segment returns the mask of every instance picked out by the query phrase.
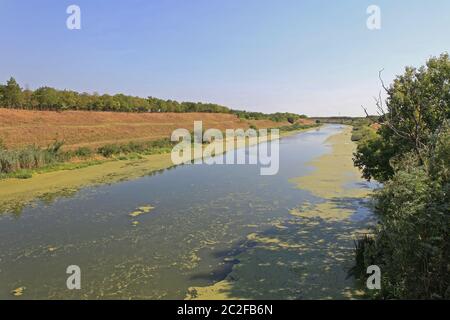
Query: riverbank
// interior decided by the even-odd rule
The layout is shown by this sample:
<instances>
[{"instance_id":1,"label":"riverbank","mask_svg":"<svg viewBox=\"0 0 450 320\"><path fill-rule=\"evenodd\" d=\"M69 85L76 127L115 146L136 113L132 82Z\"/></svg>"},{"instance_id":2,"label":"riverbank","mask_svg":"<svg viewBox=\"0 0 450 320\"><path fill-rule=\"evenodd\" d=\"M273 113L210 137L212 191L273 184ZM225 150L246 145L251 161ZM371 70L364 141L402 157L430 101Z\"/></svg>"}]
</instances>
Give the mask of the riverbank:
<instances>
[{"instance_id":1,"label":"riverbank","mask_svg":"<svg viewBox=\"0 0 450 320\"><path fill-rule=\"evenodd\" d=\"M8 179L0 180L0 212L16 212L20 211L22 207L37 199L51 199L55 197L73 194L82 187L113 183L125 180L131 180L169 168L173 166L170 153L146 155L140 155L138 159L122 160L117 159L98 162L85 167L81 165L80 167L62 166L61 170L34 174L30 179ZM313 129L305 129L280 133L280 137L288 136ZM253 145L258 142L251 138L248 145ZM228 151L226 143L224 143L224 152Z\"/></svg>"},{"instance_id":2,"label":"riverbank","mask_svg":"<svg viewBox=\"0 0 450 320\"><path fill-rule=\"evenodd\" d=\"M365 202L372 189L363 184L359 171L353 167L352 156L356 146L351 140L351 127L344 127L341 132L328 138L324 144L331 150L308 164L312 169L311 173L290 180L293 186L309 192L314 196L314 201L301 203L290 210L291 218L271 221L273 227L264 232L248 234L246 241L246 250L233 258L238 262L225 279L206 287L190 287L186 299L348 299L361 297L363 293L358 290L354 279L348 277L348 272L353 264L353 241L360 233L364 233L370 221L370 212Z\"/></svg>"}]
</instances>

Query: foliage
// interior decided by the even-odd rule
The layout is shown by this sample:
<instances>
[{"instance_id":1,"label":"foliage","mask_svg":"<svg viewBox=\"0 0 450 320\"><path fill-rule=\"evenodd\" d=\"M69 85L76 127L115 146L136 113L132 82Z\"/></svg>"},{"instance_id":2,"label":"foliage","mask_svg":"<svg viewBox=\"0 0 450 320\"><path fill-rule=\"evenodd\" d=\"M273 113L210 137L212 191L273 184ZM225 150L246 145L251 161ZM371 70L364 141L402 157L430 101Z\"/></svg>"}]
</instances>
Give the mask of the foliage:
<instances>
[{"instance_id":1,"label":"foliage","mask_svg":"<svg viewBox=\"0 0 450 320\"><path fill-rule=\"evenodd\" d=\"M135 153L150 154L154 154L166 152L170 151L173 147L174 144L168 139L161 139L161 140L145 142L131 142L124 144L109 144L101 147L97 149L97 152L105 157L111 157L114 155Z\"/></svg>"},{"instance_id":2,"label":"foliage","mask_svg":"<svg viewBox=\"0 0 450 320\"><path fill-rule=\"evenodd\" d=\"M271 120L277 122L288 122L292 124L293 124L298 120L307 118L307 116L305 115L301 115L290 113L280 113L266 114L259 112L252 112L237 110L231 110L231 113L236 114L239 118L249 120Z\"/></svg>"},{"instance_id":3,"label":"foliage","mask_svg":"<svg viewBox=\"0 0 450 320\"><path fill-rule=\"evenodd\" d=\"M6 106L14 108L16 107L20 107L23 101L22 96L22 90L16 81L12 76L7 82L6 85L1 87L1 92L0 97L2 100L2 104Z\"/></svg>"},{"instance_id":4,"label":"foliage","mask_svg":"<svg viewBox=\"0 0 450 320\"><path fill-rule=\"evenodd\" d=\"M87 147L80 147L73 152L73 156L83 158L87 158L92 156L94 151Z\"/></svg>"},{"instance_id":5,"label":"foliage","mask_svg":"<svg viewBox=\"0 0 450 320\"><path fill-rule=\"evenodd\" d=\"M411 67L407 67L404 74L397 77L389 88L385 88L387 96L386 103L387 110L384 109L381 99L377 102L382 115L380 120L384 123L379 131L382 142L376 142L364 144L359 147L355 155L356 163L363 171L365 176L375 178L382 182L391 177L394 173L391 161L386 161L386 152L389 156L389 159L397 161L405 154L411 151L416 154L419 164L423 163L429 155L433 153L434 144L429 141L442 127L443 122L450 117L450 60L448 54L444 54L437 58L431 58L426 65L418 69ZM373 158L380 160L368 162L366 160L375 154L384 154Z\"/></svg>"},{"instance_id":6,"label":"foliage","mask_svg":"<svg viewBox=\"0 0 450 320\"><path fill-rule=\"evenodd\" d=\"M284 126L277 128L281 131L285 131L286 132L300 130L312 128L319 126L316 124L304 124L296 123L292 125Z\"/></svg>"},{"instance_id":7,"label":"foliage","mask_svg":"<svg viewBox=\"0 0 450 320\"><path fill-rule=\"evenodd\" d=\"M364 254L369 257L377 256L382 259L372 259L382 270L382 291L379 296L386 298L411 298L415 299L450 298L450 273L448 269L449 265L450 244L449 229L450 225L449 202L450 181L447 173L446 177L438 168L436 173L443 176L439 178L428 174L426 169L415 165L417 159L408 158L402 165L402 169L396 171L393 177L376 195L377 203L376 211L380 220L377 230L374 244L365 249ZM435 159L439 162L443 160L440 155ZM445 152L450 152L448 142ZM434 162L431 167L436 170Z\"/></svg>"},{"instance_id":8,"label":"foliage","mask_svg":"<svg viewBox=\"0 0 450 320\"><path fill-rule=\"evenodd\" d=\"M343 124L344 125L358 126L362 123L368 123L373 122L378 120L378 116L370 116L369 118L355 117L338 116L334 117L317 117L309 118L317 123Z\"/></svg>"},{"instance_id":9,"label":"foliage","mask_svg":"<svg viewBox=\"0 0 450 320\"><path fill-rule=\"evenodd\" d=\"M351 140L355 142L362 141L360 140L367 139L371 139L376 137L377 135L376 136L377 131L373 128L371 127L372 121L371 121L367 119L354 119L351 124L353 127Z\"/></svg>"},{"instance_id":10,"label":"foliage","mask_svg":"<svg viewBox=\"0 0 450 320\"><path fill-rule=\"evenodd\" d=\"M354 156L354 164L361 169L362 175L365 179L369 180L372 178L380 182L386 181L393 176L394 170L390 163L391 159L393 159L396 154L394 147L380 136L369 131L360 132L361 136L358 140L357 152Z\"/></svg>"},{"instance_id":11,"label":"foliage","mask_svg":"<svg viewBox=\"0 0 450 320\"><path fill-rule=\"evenodd\" d=\"M377 264L382 269L382 289L374 295L378 298L425 299L450 299L450 194L450 128L449 124L450 84L450 61L447 54L427 61L427 66L418 69L406 68L405 74L398 77L387 91L387 111L380 119L383 123L377 134L366 133L358 142L358 148L354 158L355 165L363 169L363 174L367 179L374 178L385 184L375 195L376 203L375 209L379 222L374 230L372 236L359 240L356 250L356 265L352 271L363 279L367 266Z\"/></svg>"}]
</instances>

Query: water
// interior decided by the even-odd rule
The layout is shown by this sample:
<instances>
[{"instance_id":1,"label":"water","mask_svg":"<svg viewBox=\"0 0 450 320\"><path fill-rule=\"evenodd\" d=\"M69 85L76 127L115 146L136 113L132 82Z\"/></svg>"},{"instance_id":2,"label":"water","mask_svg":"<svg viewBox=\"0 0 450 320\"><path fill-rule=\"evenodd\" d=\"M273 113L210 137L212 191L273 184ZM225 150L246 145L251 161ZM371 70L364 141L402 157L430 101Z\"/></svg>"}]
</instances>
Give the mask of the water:
<instances>
[{"instance_id":1,"label":"water","mask_svg":"<svg viewBox=\"0 0 450 320\"><path fill-rule=\"evenodd\" d=\"M282 139L280 143L280 172L275 176L261 176L256 165L191 165L181 166L150 176L131 181L85 189L68 198L58 198L50 203L39 202L26 208L18 215L0 214L0 299L17 299L10 293L14 288L25 287L22 298L33 299L61 298L66 299L90 298L179 299L185 298L189 287L208 286L224 279L240 261L240 257L252 246L247 239L249 234L270 232L275 222L292 220L289 210L304 202L316 200L309 192L296 188L288 179L306 174L312 169L304 164L330 150L323 143L327 137L340 131L341 126L331 125ZM66 268L70 265L79 265L82 272L82 290L68 290L66 286ZM139 207L148 205L155 207L150 213L134 218L128 215ZM355 212L356 221L362 221L367 214ZM259 297L273 298L262 290ZM286 298L281 293L278 298Z\"/></svg>"}]
</instances>

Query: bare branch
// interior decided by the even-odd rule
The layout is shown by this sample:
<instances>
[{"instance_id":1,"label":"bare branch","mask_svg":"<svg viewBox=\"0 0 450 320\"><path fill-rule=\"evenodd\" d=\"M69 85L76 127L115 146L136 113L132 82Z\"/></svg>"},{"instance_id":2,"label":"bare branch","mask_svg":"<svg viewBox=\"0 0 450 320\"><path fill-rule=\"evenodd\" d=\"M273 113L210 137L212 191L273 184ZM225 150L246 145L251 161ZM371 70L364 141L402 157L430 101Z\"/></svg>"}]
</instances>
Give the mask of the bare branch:
<instances>
[{"instance_id":1,"label":"bare branch","mask_svg":"<svg viewBox=\"0 0 450 320\"><path fill-rule=\"evenodd\" d=\"M379 73L379 79L382 85L383 89L387 92L389 91L387 87L386 87L383 79L382 78L382 73L384 70L384 68L380 70Z\"/></svg>"},{"instance_id":2,"label":"bare branch","mask_svg":"<svg viewBox=\"0 0 450 320\"><path fill-rule=\"evenodd\" d=\"M375 123L377 122L373 120L370 116L366 108L362 105L361 104L362 110L363 108L365 115L366 113L366 118L373 123Z\"/></svg>"},{"instance_id":3,"label":"bare branch","mask_svg":"<svg viewBox=\"0 0 450 320\"><path fill-rule=\"evenodd\" d=\"M362 108L365 113L367 118L369 118L370 117L368 113L366 108L362 105L361 106Z\"/></svg>"}]
</instances>

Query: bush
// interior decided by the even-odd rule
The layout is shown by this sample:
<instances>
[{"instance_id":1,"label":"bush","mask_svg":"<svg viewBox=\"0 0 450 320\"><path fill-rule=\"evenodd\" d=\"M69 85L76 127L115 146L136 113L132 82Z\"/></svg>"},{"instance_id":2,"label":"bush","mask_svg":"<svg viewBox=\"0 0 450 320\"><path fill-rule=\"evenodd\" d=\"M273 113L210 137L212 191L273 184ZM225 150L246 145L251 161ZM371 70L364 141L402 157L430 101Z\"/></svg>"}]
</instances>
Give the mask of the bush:
<instances>
[{"instance_id":1,"label":"bush","mask_svg":"<svg viewBox=\"0 0 450 320\"><path fill-rule=\"evenodd\" d=\"M146 142L130 142L126 144L109 144L101 147L97 149L97 152L105 157L111 157L114 155L134 153L139 153L150 154L159 153L167 151L170 151L174 144L168 139L163 139L159 140Z\"/></svg>"},{"instance_id":2,"label":"bush","mask_svg":"<svg viewBox=\"0 0 450 320\"><path fill-rule=\"evenodd\" d=\"M378 297L385 298L422 299L450 299L450 235L449 231L450 223L449 201L450 183L449 164L450 160L450 136L447 132L440 139L435 152L427 165L417 166L418 160L414 154L408 154L405 158L394 165L395 171L393 176L376 195L377 204L376 211L379 220L373 241L360 240L365 244L357 247L355 270L361 272L360 276L364 277L365 268L372 264L378 265L382 271L382 289Z\"/></svg>"},{"instance_id":3,"label":"bush","mask_svg":"<svg viewBox=\"0 0 450 320\"><path fill-rule=\"evenodd\" d=\"M351 138L352 141L356 142L360 141L364 139L369 139L376 138L376 131L370 127L366 125L362 125L364 126L354 126Z\"/></svg>"},{"instance_id":4,"label":"bush","mask_svg":"<svg viewBox=\"0 0 450 320\"><path fill-rule=\"evenodd\" d=\"M81 147L77 149L73 152L73 154L74 156L82 158L87 158L92 156L93 155L93 151L90 148L86 147Z\"/></svg>"},{"instance_id":5,"label":"bush","mask_svg":"<svg viewBox=\"0 0 450 320\"><path fill-rule=\"evenodd\" d=\"M119 145L115 144L108 144L106 145L101 147L97 149L97 152L107 158L117 154L119 154L121 153L121 149Z\"/></svg>"}]
</instances>

